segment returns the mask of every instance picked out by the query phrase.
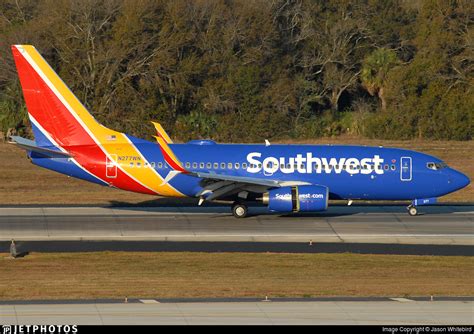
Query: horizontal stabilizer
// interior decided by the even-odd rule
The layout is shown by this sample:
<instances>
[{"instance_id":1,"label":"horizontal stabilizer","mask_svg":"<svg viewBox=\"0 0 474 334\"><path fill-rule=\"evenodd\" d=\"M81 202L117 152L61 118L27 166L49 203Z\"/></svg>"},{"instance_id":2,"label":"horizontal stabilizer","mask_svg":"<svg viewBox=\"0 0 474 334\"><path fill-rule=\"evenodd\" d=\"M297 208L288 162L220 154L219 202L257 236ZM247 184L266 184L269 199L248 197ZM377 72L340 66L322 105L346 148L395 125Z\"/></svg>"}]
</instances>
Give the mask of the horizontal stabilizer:
<instances>
[{"instance_id":1,"label":"horizontal stabilizer","mask_svg":"<svg viewBox=\"0 0 474 334\"><path fill-rule=\"evenodd\" d=\"M50 149L43 147L37 146L35 142L31 140L17 136L10 136L11 141L9 143L13 144L23 149L41 154L51 158L64 158L71 157L71 155L67 153L60 151Z\"/></svg>"}]
</instances>

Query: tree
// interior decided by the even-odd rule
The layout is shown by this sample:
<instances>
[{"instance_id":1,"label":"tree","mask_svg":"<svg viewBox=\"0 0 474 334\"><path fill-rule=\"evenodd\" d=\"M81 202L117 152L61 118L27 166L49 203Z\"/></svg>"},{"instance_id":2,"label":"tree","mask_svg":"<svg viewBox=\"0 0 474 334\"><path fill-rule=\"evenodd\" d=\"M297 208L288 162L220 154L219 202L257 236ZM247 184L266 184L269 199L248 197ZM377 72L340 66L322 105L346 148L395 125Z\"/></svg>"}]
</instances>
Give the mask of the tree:
<instances>
[{"instance_id":1,"label":"tree","mask_svg":"<svg viewBox=\"0 0 474 334\"><path fill-rule=\"evenodd\" d=\"M33 44L95 117L106 126L149 139L154 132L149 120L159 120L177 140L211 136L218 141L259 141L272 137L313 137L338 134L356 128L364 135L381 138L444 138L471 139L473 134L474 40L474 1L390 0L379 1L313 0L140 0L2 0L0 4L0 132L15 127L19 133L28 134L28 119L10 48L11 44Z\"/></svg>"},{"instance_id":2,"label":"tree","mask_svg":"<svg viewBox=\"0 0 474 334\"><path fill-rule=\"evenodd\" d=\"M377 95L381 102L381 107L384 112L387 108L387 104L385 96L385 90L387 75L391 68L399 63L396 53L392 50L381 48L375 50L368 56L364 60L361 73L361 83L371 96Z\"/></svg>"}]
</instances>

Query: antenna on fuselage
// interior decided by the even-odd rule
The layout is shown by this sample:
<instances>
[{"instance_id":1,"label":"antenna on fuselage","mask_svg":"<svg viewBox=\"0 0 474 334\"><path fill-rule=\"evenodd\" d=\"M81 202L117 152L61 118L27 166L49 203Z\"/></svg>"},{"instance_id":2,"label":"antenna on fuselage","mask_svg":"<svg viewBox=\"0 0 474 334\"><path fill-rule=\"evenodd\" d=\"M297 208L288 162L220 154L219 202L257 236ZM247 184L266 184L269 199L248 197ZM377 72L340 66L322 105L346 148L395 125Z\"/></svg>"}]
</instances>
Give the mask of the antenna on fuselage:
<instances>
[{"instance_id":1,"label":"antenna on fuselage","mask_svg":"<svg viewBox=\"0 0 474 334\"><path fill-rule=\"evenodd\" d=\"M265 146L267 147L271 145L271 143L267 140L269 139L265 139Z\"/></svg>"}]
</instances>

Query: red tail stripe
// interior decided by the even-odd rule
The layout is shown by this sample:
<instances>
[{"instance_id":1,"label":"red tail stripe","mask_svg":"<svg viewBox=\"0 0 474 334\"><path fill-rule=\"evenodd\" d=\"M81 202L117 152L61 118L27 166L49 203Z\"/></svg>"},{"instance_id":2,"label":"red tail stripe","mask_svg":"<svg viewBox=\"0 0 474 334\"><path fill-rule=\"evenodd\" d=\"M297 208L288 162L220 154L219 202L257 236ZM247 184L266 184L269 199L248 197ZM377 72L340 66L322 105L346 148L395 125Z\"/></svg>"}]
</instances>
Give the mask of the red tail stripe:
<instances>
[{"instance_id":1,"label":"red tail stripe","mask_svg":"<svg viewBox=\"0 0 474 334\"><path fill-rule=\"evenodd\" d=\"M105 167L106 155L72 114L67 109L55 94L48 86L41 77L15 47L13 47L13 53L24 95L28 111L56 142L69 152L73 154L77 162L88 171L99 178L107 182ZM114 186L138 192L150 194L156 193L138 183L120 169L119 168L117 176L113 181ZM73 143L81 143L81 145L76 145Z\"/></svg>"}]
</instances>

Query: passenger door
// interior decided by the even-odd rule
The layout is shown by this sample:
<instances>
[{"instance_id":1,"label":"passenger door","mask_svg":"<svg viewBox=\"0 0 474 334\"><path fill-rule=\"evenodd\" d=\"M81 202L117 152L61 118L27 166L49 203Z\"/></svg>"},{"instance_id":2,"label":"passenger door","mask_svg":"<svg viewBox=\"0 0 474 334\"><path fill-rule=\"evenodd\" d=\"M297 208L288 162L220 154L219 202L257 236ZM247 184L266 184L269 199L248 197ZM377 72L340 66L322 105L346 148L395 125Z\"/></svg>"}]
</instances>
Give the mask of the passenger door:
<instances>
[{"instance_id":1,"label":"passenger door","mask_svg":"<svg viewBox=\"0 0 474 334\"><path fill-rule=\"evenodd\" d=\"M410 157L401 157L400 164L400 177L401 181L411 181L412 179L412 158Z\"/></svg>"}]
</instances>

